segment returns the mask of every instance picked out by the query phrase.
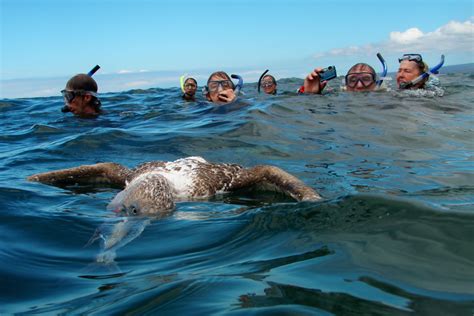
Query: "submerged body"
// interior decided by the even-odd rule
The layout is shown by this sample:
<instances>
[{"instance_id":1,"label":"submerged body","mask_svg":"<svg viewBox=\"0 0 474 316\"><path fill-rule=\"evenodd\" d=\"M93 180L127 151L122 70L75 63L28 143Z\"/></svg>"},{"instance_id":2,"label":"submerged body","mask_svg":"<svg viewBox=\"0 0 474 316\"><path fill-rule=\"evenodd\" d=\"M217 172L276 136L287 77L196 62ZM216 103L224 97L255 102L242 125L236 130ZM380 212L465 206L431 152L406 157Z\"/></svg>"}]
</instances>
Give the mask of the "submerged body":
<instances>
[{"instance_id":1,"label":"submerged body","mask_svg":"<svg viewBox=\"0 0 474 316\"><path fill-rule=\"evenodd\" d=\"M28 180L60 186L64 185L92 183L107 183L121 187L124 190L117 194L107 208L128 215L154 215L168 212L175 208L175 201L207 198L219 193L223 193L256 186L266 186L286 194L298 201L322 199L318 193L293 176L276 167L263 165L251 168L247 168L234 164L220 164L210 163L200 157L187 157L171 162L158 161L145 163L133 169L129 169L118 164L112 163L102 163L94 165L89 165L38 174L29 177Z\"/></svg>"}]
</instances>

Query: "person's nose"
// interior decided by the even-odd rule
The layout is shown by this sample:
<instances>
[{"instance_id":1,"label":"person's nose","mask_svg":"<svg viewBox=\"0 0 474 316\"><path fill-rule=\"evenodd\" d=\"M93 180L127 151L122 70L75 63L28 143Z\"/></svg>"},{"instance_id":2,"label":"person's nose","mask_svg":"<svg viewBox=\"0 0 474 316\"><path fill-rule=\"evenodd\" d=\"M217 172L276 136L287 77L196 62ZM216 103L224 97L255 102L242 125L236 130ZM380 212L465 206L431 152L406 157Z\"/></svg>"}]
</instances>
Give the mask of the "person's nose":
<instances>
[{"instance_id":1,"label":"person's nose","mask_svg":"<svg viewBox=\"0 0 474 316\"><path fill-rule=\"evenodd\" d=\"M362 80L358 80L356 86L358 88L363 88L364 87L361 81Z\"/></svg>"}]
</instances>

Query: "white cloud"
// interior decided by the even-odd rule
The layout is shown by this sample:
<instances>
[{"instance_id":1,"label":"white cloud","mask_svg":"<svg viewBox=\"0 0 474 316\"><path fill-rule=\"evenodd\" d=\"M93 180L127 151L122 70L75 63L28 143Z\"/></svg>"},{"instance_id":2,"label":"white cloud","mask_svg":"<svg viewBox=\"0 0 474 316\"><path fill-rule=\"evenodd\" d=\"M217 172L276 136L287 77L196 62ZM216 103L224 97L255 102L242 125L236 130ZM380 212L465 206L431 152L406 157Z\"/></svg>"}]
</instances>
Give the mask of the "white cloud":
<instances>
[{"instance_id":1,"label":"white cloud","mask_svg":"<svg viewBox=\"0 0 474 316\"><path fill-rule=\"evenodd\" d=\"M451 34L464 34L468 35L473 36L474 29L474 25L473 23L474 17L469 21L462 22L452 21L436 30L436 32L437 32L448 35Z\"/></svg>"},{"instance_id":2,"label":"white cloud","mask_svg":"<svg viewBox=\"0 0 474 316\"><path fill-rule=\"evenodd\" d=\"M364 56L373 55L379 52L393 53L410 52L434 52L445 53L449 52L464 53L474 53L474 16L465 22L451 21L431 32L424 32L417 27L413 27L403 31L394 31L389 33L389 40L377 43L333 49L329 51L321 52L316 53L313 57L318 59L327 57Z\"/></svg>"},{"instance_id":3,"label":"white cloud","mask_svg":"<svg viewBox=\"0 0 474 316\"><path fill-rule=\"evenodd\" d=\"M423 32L417 28L411 28L403 32L391 32L390 35L390 41L394 43L403 44L409 44L421 39L423 36Z\"/></svg>"},{"instance_id":4,"label":"white cloud","mask_svg":"<svg viewBox=\"0 0 474 316\"><path fill-rule=\"evenodd\" d=\"M128 74L143 73L147 73L151 71L147 69L134 70L124 69L122 70L120 70L116 73L119 74Z\"/></svg>"}]
</instances>

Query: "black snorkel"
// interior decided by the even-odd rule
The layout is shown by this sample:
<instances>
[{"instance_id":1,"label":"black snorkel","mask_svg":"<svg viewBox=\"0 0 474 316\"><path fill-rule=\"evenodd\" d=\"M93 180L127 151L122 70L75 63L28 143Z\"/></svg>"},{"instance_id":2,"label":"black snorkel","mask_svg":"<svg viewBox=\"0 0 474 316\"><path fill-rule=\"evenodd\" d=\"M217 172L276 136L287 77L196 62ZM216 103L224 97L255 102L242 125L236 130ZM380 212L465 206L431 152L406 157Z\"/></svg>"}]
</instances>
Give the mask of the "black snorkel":
<instances>
[{"instance_id":1,"label":"black snorkel","mask_svg":"<svg viewBox=\"0 0 474 316\"><path fill-rule=\"evenodd\" d=\"M402 89L408 89L412 87L424 79L428 77L432 74L437 74L440 72L438 71L443 65L445 60L445 56L441 54L441 59L439 63L428 71L429 72L424 72L418 77L411 81L407 82L402 82L399 84L399 88Z\"/></svg>"},{"instance_id":2,"label":"black snorkel","mask_svg":"<svg viewBox=\"0 0 474 316\"><path fill-rule=\"evenodd\" d=\"M87 74L90 78L91 77L100 69L100 67L99 65L95 65ZM70 112L70 109L68 105L64 105L61 109L61 112L64 113Z\"/></svg>"},{"instance_id":3,"label":"black snorkel","mask_svg":"<svg viewBox=\"0 0 474 316\"><path fill-rule=\"evenodd\" d=\"M383 69L382 73L377 81L376 85L380 87L383 81L383 77L384 79L386 75L388 70L386 63L384 59L380 53L377 53L377 57L382 64Z\"/></svg>"},{"instance_id":4,"label":"black snorkel","mask_svg":"<svg viewBox=\"0 0 474 316\"><path fill-rule=\"evenodd\" d=\"M231 78L236 79L238 79L238 82L234 89L234 93L236 97L237 97L243 85L243 80L241 76L240 75L232 74L231 73Z\"/></svg>"},{"instance_id":5,"label":"black snorkel","mask_svg":"<svg viewBox=\"0 0 474 316\"><path fill-rule=\"evenodd\" d=\"M98 66L97 64L95 67L90 70L87 74L88 76L92 77L100 68L99 64Z\"/></svg>"},{"instance_id":6,"label":"black snorkel","mask_svg":"<svg viewBox=\"0 0 474 316\"><path fill-rule=\"evenodd\" d=\"M261 82L264 76L268 73L269 69L267 69L267 71L266 69L260 77L258 81L258 86L257 88L259 94L260 92L260 90Z\"/></svg>"}]
</instances>

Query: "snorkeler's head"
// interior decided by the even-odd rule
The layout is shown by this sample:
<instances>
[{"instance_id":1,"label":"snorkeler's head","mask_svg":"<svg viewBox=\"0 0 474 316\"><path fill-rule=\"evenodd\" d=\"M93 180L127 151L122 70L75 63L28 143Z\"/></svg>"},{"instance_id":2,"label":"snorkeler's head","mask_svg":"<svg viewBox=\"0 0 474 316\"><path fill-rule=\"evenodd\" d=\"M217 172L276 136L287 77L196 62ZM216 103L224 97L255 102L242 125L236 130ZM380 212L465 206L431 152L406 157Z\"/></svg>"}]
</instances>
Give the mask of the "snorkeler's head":
<instances>
[{"instance_id":1,"label":"snorkeler's head","mask_svg":"<svg viewBox=\"0 0 474 316\"><path fill-rule=\"evenodd\" d=\"M277 83L275 79L272 75L265 75L261 80L260 85L263 90L266 94L275 94L276 92L277 87Z\"/></svg>"},{"instance_id":2,"label":"snorkeler's head","mask_svg":"<svg viewBox=\"0 0 474 316\"><path fill-rule=\"evenodd\" d=\"M347 73L345 77L345 85L347 91L359 91L357 92L366 91L373 91L376 87L376 73L373 67L365 63L358 63L351 67Z\"/></svg>"},{"instance_id":3,"label":"snorkeler's head","mask_svg":"<svg viewBox=\"0 0 474 316\"><path fill-rule=\"evenodd\" d=\"M423 60L421 54L404 54L399 60L400 65L396 76L396 80L399 87L402 88L416 89L423 88L425 83L429 79L427 75L423 78L417 82L412 84L414 81L425 73L429 72L429 67Z\"/></svg>"},{"instance_id":4,"label":"snorkeler's head","mask_svg":"<svg viewBox=\"0 0 474 316\"><path fill-rule=\"evenodd\" d=\"M79 74L72 77L67 83L65 89L60 92L64 96L65 106L60 110L63 112L71 112L79 116L92 116L100 114L101 110L100 109L101 103L97 96L98 86L95 80L87 74Z\"/></svg>"},{"instance_id":5,"label":"snorkeler's head","mask_svg":"<svg viewBox=\"0 0 474 316\"><path fill-rule=\"evenodd\" d=\"M69 80L66 85L66 89L68 90L72 90L76 91L77 90L88 91L92 92L97 93L98 89L98 86L95 80L90 76L86 74L78 74L69 79Z\"/></svg>"},{"instance_id":6,"label":"snorkeler's head","mask_svg":"<svg viewBox=\"0 0 474 316\"><path fill-rule=\"evenodd\" d=\"M223 104L228 103L235 100L236 96L234 92L235 86L231 78L226 72L222 71L218 71L211 74L208 79L207 84L204 88L203 91L207 100L217 104Z\"/></svg>"},{"instance_id":7,"label":"snorkeler's head","mask_svg":"<svg viewBox=\"0 0 474 316\"><path fill-rule=\"evenodd\" d=\"M195 94L197 90L198 84L197 86L197 81L193 78L191 77L189 77L184 81L183 86L183 91L186 96L193 97Z\"/></svg>"},{"instance_id":8,"label":"snorkeler's head","mask_svg":"<svg viewBox=\"0 0 474 316\"><path fill-rule=\"evenodd\" d=\"M234 87L234 85L230 77L226 72L222 71L216 71L209 76L207 83L208 89L209 87L209 83L212 81L227 80L231 82L232 84L232 90Z\"/></svg>"}]
</instances>

